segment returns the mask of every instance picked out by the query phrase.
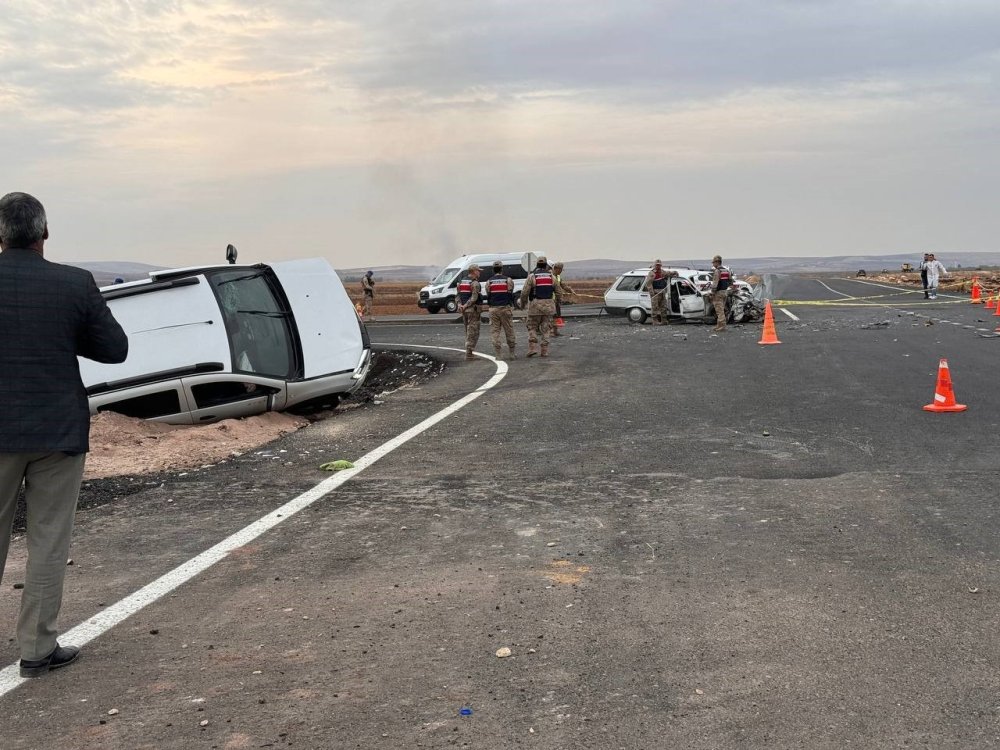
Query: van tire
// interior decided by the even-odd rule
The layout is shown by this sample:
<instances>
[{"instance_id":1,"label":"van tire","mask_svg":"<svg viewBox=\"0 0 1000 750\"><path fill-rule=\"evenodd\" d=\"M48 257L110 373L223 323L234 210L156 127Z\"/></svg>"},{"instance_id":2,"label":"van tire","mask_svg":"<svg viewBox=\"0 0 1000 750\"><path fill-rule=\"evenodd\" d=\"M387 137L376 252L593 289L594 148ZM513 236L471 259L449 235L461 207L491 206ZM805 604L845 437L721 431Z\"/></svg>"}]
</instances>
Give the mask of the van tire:
<instances>
[{"instance_id":1,"label":"van tire","mask_svg":"<svg viewBox=\"0 0 1000 750\"><path fill-rule=\"evenodd\" d=\"M641 324L645 322L647 314L643 308L639 307L630 307L626 313L629 321L633 323Z\"/></svg>"},{"instance_id":2,"label":"van tire","mask_svg":"<svg viewBox=\"0 0 1000 750\"><path fill-rule=\"evenodd\" d=\"M458 304L454 296L447 299L444 307L448 313L453 313L457 312L458 308Z\"/></svg>"}]
</instances>

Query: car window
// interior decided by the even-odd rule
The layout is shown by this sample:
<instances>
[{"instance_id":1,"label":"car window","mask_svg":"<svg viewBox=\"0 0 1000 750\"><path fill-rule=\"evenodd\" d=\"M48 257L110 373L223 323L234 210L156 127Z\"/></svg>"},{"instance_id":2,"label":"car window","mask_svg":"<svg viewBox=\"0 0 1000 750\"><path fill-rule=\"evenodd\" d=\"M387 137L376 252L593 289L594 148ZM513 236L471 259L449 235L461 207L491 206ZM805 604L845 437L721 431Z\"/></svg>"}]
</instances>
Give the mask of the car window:
<instances>
[{"instance_id":1,"label":"car window","mask_svg":"<svg viewBox=\"0 0 1000 750\"><path fill-rule=\"evenodd\" d=\"M196 408L201 409L242 400L252 399L277 393L279 389L259 384L234 380L204 383L193 385L191 391L196 403Z\"/></svg>"},{"instance_id":2,"label":"car window","mask_svg":"<svg viewBox=\"0 0 1000 750\"><path fill-rule=\"evenodd\" d=\"M148 419L170 415L177 414L181 411L179 394L175 388L151 393L98 406L98 412L111 411L127 416L140 419Z\"/></svg>"},{"instance_id":3,"label":"car window","mask_svg":"<svg viewBox=\"0 0 1000 750\"><path fill-rule=\"evenodd\" d=\"M631 292L639 291L641 288L645 279L645 276L626 276L617 284L616 291Z\"/></svg>"},{"instance_id":4,"label":"car window","mask_svg":"<svg viewBox=\"0 0 1000 750\"><path fill-rule=\"evenodd\" d=\"M686 295L697 294L697 290L695 288L691 283L686 280L679 280L676 285L678 289L678 293L681 295Z\"/></svg>"},{"instance_id":5,"label":"car window","mask_svg":"<svg viewBox=\"0 0 1000 750\"><path fill-rule=\"evenodd\" d=\"M213 273L210 280L219 302L230 341L234 371L256 373L282 378L291 377L295 364L290 312L282 309L268 276L262 271L243 269Z\"/></svg>"}]
</instances>

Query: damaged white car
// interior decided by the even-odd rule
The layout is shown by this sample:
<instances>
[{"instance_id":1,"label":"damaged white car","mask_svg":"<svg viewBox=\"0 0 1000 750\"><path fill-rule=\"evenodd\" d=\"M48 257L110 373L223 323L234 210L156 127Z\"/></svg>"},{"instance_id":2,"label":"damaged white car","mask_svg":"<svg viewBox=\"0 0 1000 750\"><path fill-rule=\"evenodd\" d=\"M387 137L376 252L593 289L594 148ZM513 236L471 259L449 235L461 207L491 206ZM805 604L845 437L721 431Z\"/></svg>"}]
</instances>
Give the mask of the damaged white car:
<instances>
[{"instance_id":1,"label":"damaged white car","mask_svg":"<svg viewBox=\"0 0 1000 750\"><path fill-rule=\"evenodd\" d=\"M665 311L668 317L710 323L715 322L715 311L706 288L702 288L702 275L706 273L710 285L711 273L691 269L666 269L675 271L679 274L669 279ZM652 314L651 294L641 290L651 268L641 268L620 275L604 294L604 309L608 314L625 316L632 322L641 324ZM757 311L763 312L762 288L756 289L746 282L735 280L733 284L733 291L727 300L727 321L738 322L756 319Z\"/></svg>"},{"instance_id":2,"label":"damaged white car","mask_svg":"<svg viewBox=\"0 0 1000 750\"><path fill-rule=\"evenodd\" d=\"M149 279L101 288L111 310L129 337L129 355L124 363L111 365L80 359L80 367L92 413L109 410L129 416L174 424L197 424L291 408L329 407L364 383L372 359L369 336L334 269L322 258L252 265L235 265L235 248L230 247L230 265L152 271Z\"/></svg>"}]
</instances>

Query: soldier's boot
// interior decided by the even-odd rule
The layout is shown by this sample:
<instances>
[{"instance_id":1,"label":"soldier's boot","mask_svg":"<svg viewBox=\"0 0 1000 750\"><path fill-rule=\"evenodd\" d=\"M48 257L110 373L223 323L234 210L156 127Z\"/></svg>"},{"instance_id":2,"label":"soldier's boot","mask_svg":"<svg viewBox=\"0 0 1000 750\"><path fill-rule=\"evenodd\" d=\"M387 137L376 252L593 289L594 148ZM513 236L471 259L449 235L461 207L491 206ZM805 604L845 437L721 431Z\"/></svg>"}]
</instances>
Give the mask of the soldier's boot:
<instances>
[{"instance_id":1,"label":"soldier's boot","mask_svg":"<svg viewBox=\"0 0 1000 750\"><path fill-rule=\"evenodd\" d=\"M536 342L529 342L529 345L527 353L527 357L532 357L537 355L538 353L536 346Z\"/></svg>"},{"instance_id":2,"label":"soldier's boot","mask_svg":"<svg viewBox=\"0 0 1000 750\"><path fill-rule=\"evenodd\" d=\"M498 346L499 347L495 347L495 357L498 361L502 359L502 348Z\"/></svg>"},{"instance_id":3,"label":"soldier's boot","mask_svg":"<svg viewBox=\"0 0 1000 750\"><path fill-rule=\"evenodd\" d=\"M657 326L659 326L663 324L661 318L658 316L654 316L652 320L652 325Z\"/></svg>"},{"instance_id":4,"label":"soldier's boot","mask_svg":"<svg viewBox=\"0 0 1000 750\"><path fill-rule=\"evenodd\" d=\"M474 360L475 358L474 354L473 353L473 349L468 347L467 346L465 359L468 360Z\"/></svg>"},{"instance_id":5,"label":"soldier's boot","mask_svg":"<svg viewBox=\"0 0 1000 750\"><path fill-rule=\"evenodd\" d=\"M514 360L517 358L515 352L515 348L513 347L509 347L509 354L508 359L510 360Z\"/></svg>"},{"instance_id":6,"label":"soldier's boot","mask_svg":"<svg viewBox=\"0 0 1000 750\"><path fill-rule=\"evenodd\" d=\"M542 343L541 347L540 356L543 357L547 357L548 355L548 345Z\"/></svg>"}]
</instances>

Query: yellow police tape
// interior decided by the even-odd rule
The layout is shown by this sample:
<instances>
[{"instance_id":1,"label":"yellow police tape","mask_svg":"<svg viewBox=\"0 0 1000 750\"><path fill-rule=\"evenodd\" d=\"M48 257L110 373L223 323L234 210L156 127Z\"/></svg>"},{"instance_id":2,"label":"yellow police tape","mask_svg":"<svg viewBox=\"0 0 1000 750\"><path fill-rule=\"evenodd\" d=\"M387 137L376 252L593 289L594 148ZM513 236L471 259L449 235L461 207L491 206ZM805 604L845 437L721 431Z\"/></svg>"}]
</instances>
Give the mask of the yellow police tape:
<instances>
[{"instance_id":1,"label":"yellow police tape","mask_svg":"<svg viewBox=\"0 0 1000 750\"><path fill-rule=\"evenodd\" d=\"M964 303L968 304L968 300L937 300L925 302L901 303L884 302L884 303L860 301L867 298L847 298L843 300L771 300L772 305L781 307L786 306L853 306L890 307L918 307L930 304L947 304Z\"/></svg>"}]
</instances>

